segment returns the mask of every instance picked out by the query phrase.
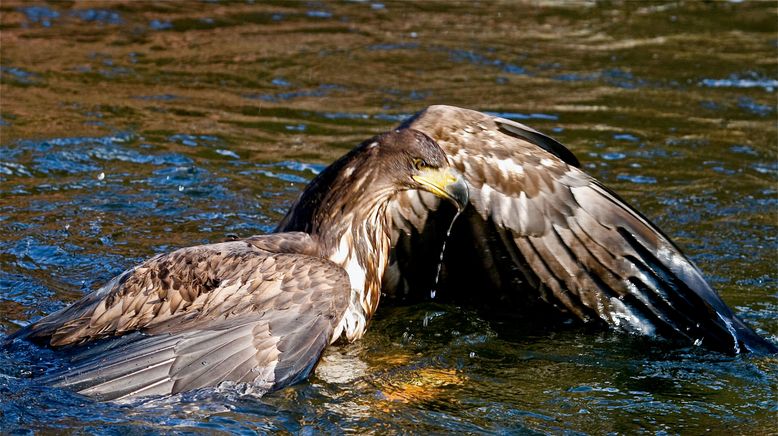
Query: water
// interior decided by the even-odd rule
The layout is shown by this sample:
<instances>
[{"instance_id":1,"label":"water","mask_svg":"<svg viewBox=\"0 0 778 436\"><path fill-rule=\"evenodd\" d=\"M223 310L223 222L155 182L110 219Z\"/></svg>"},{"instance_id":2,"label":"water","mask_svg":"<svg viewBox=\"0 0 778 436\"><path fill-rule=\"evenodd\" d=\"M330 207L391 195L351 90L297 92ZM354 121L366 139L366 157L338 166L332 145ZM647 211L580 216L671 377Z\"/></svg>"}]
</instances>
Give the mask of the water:
<instances>
[{"instance_id":1,"label":"water","mask_svg":"<svg viewBox=\"0 0 778 436\"><path fill-rule=\"evenodd\" d=\"M452 219L446 232L445 237L442 243L441 250L438 262L436 268L436 273L434 281L433 286L430 291L430 298L434 299L436 297L437 289L436 289L439 282L440 274L442 269L446 247L446 244L449 237L453 228L455 222L462 212L464 210L457 207L457 211ZM424 326L426 327L426 322Z\"/></svg>"},{"instance_id":2,"label":"water","mask_svg":"<svg viewBox=\"0 0 778 436\"><path fill-rule=\"evenodd\" d=\"M143 259L178 247L271 231L304 185L324 166L361 141L391 127L428 104L445 103L496 113L549 133L576 153L584 167L656 222L683 247L736 312L765 335L778 342L778 215L778 139L776 121L778 26L773 2L644 2L558 5L548 2L519 3L269 2L19 2L4 0L0 8L0 329L6 331L65 305ZM727 357L694 349L677 349L605 332L531 329L467 309L443 304L439 300L408 306L382 305L362 342L330 348L312 381L262 398L207 391L135 405L98 404L61 390L36 385L28 377L60 363L49 351L24 346L0 355L0 428L23 434L38 430L97 433L186 432L400 432L683 433L724 432L753 435L775 432L778 362L775 358Z\"/></svg>"}]
</instances>

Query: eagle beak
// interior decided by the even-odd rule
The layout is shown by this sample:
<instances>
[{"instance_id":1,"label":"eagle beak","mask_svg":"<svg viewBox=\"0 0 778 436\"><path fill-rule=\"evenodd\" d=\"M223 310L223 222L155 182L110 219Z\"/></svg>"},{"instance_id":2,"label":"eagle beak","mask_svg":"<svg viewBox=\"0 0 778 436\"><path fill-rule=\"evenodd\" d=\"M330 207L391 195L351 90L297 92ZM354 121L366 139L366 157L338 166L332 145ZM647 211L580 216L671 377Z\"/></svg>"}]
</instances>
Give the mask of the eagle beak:
<instances>
[{"instance_id":1,"label":"eagle beak","mask_svg":"<svg viewBox=\"0 0 778 436\"><path fill-rule=\"evenodd\" d=\"M459 210L463 210L468 203L469 195L467 186L462 175L450 168L437 169L429 168L425 168L418 174L413 176L413 179L421 185L421 187L438 196L454 202Z\"/></svg>"}]
</instances>

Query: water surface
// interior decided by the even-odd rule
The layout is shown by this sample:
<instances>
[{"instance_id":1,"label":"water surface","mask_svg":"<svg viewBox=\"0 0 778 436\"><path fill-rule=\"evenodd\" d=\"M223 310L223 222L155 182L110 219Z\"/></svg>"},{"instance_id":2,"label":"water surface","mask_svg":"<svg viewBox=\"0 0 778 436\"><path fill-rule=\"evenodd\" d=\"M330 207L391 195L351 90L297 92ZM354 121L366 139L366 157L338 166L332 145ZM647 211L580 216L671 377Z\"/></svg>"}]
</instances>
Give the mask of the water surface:
<instances>
[{"instance_id":1,"label":"water surface","mask_svg":"<svg viewBox=\"0 0 778 436\"><path fill-rule=\"evenodd\" d=\"M778 342L778 135L776 109L778 78L778 22L773 2L655 2L556 4L552 2L219 2L5 2L0 6L0 330L6 332L63 306L145 258L180 247L270 231L308 180L351 147L428 105L442 102L495 113L550 133L576 153L586 168L652 219L680 244L739 315L763 334ZM110 433L157 431L206 432L446 432L637 433L774 433L778 361L774 358L730 357L695 349L678 349L610 333L573 330L532 332L470 310L432 301L414 306L382 306L364 341L330 348L312 381L262 398L207 391L127 406L95 403L66 391L35 385L28 377L58 361L48 350L22 346L0 355L0 429L22 433L45 429Z\"/></svg>"}]
</instances>

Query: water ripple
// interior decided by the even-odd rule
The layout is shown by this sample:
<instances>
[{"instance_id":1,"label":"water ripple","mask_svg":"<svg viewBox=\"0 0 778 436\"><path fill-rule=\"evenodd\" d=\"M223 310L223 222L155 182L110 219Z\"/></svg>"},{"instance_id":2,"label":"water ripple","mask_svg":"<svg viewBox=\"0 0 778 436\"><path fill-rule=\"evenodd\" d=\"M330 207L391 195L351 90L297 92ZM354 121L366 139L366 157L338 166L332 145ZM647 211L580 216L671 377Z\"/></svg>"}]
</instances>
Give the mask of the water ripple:
<instances>
[{"instance_id":1,"label":"water ripple","mask_svg":"<svg viewBox=\"0 0 778 436\"><path fill-rule=\"evenodd\" d=\"M700 83L701 86L716 88L761 88L768 92L773 92L778 85L778 80L761 77L756 73L750 72L745 74L739 74L735 73L724 79L703 79Z\"/></svg>"},{"instance_id":2,"label":"water ripple","mask_svg":"<svg viewBox=\"0 0 778 436\"><path fill-rule=\"evenodd\" d=\"M20 8L19 9L31 23L39 23L45 27L50 27L54 21L60 17L60 13L50 8L43 6L31 6Z\"/></svg>"}]
</instances>

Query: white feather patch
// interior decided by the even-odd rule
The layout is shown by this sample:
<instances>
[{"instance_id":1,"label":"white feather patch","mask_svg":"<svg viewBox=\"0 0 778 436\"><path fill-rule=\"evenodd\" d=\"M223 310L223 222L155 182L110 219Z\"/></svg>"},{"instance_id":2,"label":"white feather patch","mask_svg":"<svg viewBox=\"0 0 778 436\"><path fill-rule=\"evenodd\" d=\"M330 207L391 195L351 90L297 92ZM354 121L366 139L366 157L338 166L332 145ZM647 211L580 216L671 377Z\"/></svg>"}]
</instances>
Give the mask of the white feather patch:
<instances>
[{"instance_id":1,"label":"white feather patch","mask_svg":"<svg viewBox=\"0 0 778 436\"><path fill-rule=\"evenodd\" d=\"M511 159L495 159L493 161L495 166L507 176L511 174L514 174L518 176L524 176L524 168Z\"/></svg>"},{"instance_id":2,"label":"white feather patch","mask_svg":"<svg viewBox=\"0 0 778 436\"><path fill-rule=\"evenodd\" d=\"M525 235L528 231L530 224L531 217L529 215L528 199L525 192L521 191L517 204L519 219L519 227L513 230L525 232Z\"/></svg>"},{"instance_id":3,"label":"white feather patch","mask_svg":"<svg viewBox=\"0 0 778 436\"><path fill-rule=\"evenodd\" d=\"M610 298L609 301L611 305L610 315L615 326L629 333L635 333L648 336L652 336L656 333L654 326L646 320L638 316L618 298Z\"/></svg>"},{"instance_id":4,"label":"white feather patch","mask_svg":"<svg viewBox=\"0 0 778 436\"><path fill-rule=\"evenodd\" d=\"M486 220L491 211L491 196L494 191L489 185L483 184L480 191L480 205L481 209L478 211L485 220Z\"/></svg>"}]
</instances>

